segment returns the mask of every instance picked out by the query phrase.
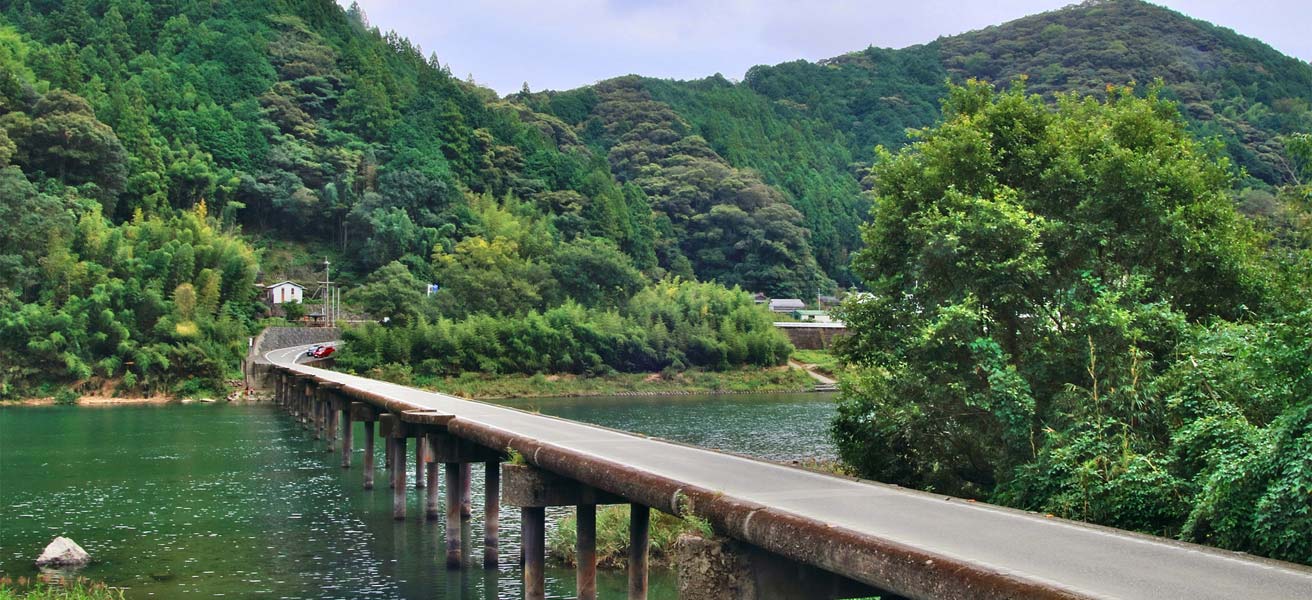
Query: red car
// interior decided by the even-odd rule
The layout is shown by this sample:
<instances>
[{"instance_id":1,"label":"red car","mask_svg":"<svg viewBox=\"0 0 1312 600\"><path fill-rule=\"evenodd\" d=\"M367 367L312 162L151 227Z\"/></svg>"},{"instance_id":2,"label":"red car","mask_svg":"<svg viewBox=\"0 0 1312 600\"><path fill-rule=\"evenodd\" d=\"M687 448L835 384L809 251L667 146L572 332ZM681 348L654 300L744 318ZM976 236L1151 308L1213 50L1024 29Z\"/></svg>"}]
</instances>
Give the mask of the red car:
<instances>
[{"instance_id":1,"label":"red car","mask_svg":"<svg viewBox=\"0 0 1312 600\"><path fill-rule=\"evenodd\" d=\"M312 347L306 352L306 356L317 358L325 358L331 355L335 350L334 346L326 345L318 345Z\"/></svg>"}]
</instances>

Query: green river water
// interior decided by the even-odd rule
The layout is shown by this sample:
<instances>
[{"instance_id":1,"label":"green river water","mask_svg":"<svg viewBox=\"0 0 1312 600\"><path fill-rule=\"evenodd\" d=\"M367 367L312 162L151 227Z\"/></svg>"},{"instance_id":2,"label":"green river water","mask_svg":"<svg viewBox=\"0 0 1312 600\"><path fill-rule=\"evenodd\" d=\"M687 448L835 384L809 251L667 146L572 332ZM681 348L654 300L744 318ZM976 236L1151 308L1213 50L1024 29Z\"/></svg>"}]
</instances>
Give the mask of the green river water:
<instances>
[{"instance_id":1,"label":"green river water","mask_svg":"<svg viewBox=\"0 0 1312 600\"><path fill-rule=\"evenodd\" d=\"M513 510L502 510L502 568L484 571L479 552L467 568L450 572L442 566L442 524L422 520L422 492L410 491L409 520L397 523L390 518L390 492L380 472L377 490L362 490L359 451L350 471L269 406L170 405L162 406L0 408L0 576L14 578L38 575L32 561L55 535L66 535L84 546L96 562L79 572L83 577L126 588L128 598L520 598L518 523ZM517 407L688 443L778 460L834 456L825 431L834 409L829 394L543 399L506 403ZM554 567L547 572L549 598L573 598L573 571ZM624 597L624 573L604 572L598 577L601 598ZM653 571L650 598L675 598L673 573ZM481 549L481 476L475 468L473 538Z\"/></svg>"}]
</instances>

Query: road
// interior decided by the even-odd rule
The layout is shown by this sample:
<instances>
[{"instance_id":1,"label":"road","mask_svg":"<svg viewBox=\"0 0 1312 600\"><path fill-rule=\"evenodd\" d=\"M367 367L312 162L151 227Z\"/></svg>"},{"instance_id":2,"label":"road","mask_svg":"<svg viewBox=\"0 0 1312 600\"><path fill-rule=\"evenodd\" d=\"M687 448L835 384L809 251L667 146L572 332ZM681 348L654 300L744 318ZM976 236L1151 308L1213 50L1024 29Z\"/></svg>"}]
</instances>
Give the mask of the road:
<instances>
[{"instance_id":1,"label":"road","mask_svg":"<svg viewBox=\"0 0 1312 600\"><path fill-rule=\"evenodd\" d=\"M1312 568L1116 530L881 484L815 473L783 465L736 456L306 366L296 365L293 369L428 409L456 415L455 421L501 431L520 438L533 439L578 456L578 460L620 462L637 472L715 491L728 499L757 504L864 539L874 546L902 548L941 569L938 575L949 579L958 572L982 573L1016 588L1016 597L1248 599L1312 600ZM896 582L886 573L843 574L913 596L928 597L925 587ZM291 366L304 348L271 351L265 356L274 364ZM953 597L974 597L959 586Z\"/></svg>"}]
</instances>

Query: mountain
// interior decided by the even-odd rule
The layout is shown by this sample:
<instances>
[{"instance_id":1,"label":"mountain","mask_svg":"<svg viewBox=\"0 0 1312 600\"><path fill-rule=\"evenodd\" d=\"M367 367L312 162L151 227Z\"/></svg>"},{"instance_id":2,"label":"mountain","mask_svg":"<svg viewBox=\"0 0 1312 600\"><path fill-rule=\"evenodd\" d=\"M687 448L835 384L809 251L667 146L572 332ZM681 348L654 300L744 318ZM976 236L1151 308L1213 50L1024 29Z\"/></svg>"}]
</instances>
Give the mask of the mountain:
<instances>
[{"instance_id":1,"label":"mountain","mask_svg":"<svg viewBox=\"0 0 1312 600\"><path fill-rule=\"evenodd\" d=\"M874 147L906 144L906 131L935 123L948 82L980 76L1003 86L1024 74L1029 91L1049 96L1064 91L1103 94L1106 85L1161 80L1198 135L1217 136L1254 187L1279 185L1290 178L1281 136L1312 128L1312 67L1232 32L1135 0L1087 3L900 50L871 48L816 63L801 61L753 68L741 83L716 76L692 82L628 76L564 92L523 92L505 97L453 76L440 60L399 35L374 28L357 5L345 10L330 0L162 0L0 0L0 217L10 224L0 234L0 361L14 367L0 374L0 397L45 372L166 382L170 373L191 372L215 381L241 350L244 337L265 315L250 285L255 279L311 278L325 255L348 286L380 273L443 285L435 311L443 317L544 311L567 302L614 308L643 283L666 278L698 279L779 296L804 298L857 283L847 269L869 206L865 182Z\"/></svg>"},{"instance_id":2,"label":"mountain","mask_svg":"<svg viewBox=\"0 0 1312 600\"><path fill-rule=\"evenodd\" d=\"M1137 84L1141 90L1160 79L1164 97L1176 100L1195 135L1219 139L1226 154L1248 174L1243 184L1261 187L1285 184L1295 177L1280 137L1312 130L1312 65L1283 55L1259 41L1139 0L1092 1L903 49L872 48L817 62L800 61L751 68L739 84L718 75L697 81L672 81L630 76L575 91L518 95L510 98L572 124L589 143L610 150L616 142L595 125L608 117L593 112L599 94L619 84L639 91L658 103L649 109L671 109L687 127L729 164L756 172L803 214L820 265L842 284L849 283L847 255L859 245L856 227L866 212L860 181L877 145L895 148L907 143L907 131L936 123L947 83L979 78L1005 87L1022 78L1028 91L1050 97L1062 92L1105 96L1108 86Z\"/></svg>"}]
</instances>

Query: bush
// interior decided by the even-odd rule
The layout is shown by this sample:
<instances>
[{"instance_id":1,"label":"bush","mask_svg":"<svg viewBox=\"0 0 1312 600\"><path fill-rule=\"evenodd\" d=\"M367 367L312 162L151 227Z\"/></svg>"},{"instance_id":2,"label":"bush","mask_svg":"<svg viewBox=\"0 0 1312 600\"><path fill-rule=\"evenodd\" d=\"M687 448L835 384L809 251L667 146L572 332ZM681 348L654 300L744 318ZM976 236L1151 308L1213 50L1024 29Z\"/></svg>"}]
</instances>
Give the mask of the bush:
<instances>
[{"instance_id":1,"label":"bush","mask_svg":"<svg viewBox=\"0 0 1312 600\"><path fill-rule=\"evenodd\" d=\"M55 394L54 399L55 403L61 405L71 405L76 403L80 397L80 394L72 388L62 388Z\"/></svg>"}]
</instances>

